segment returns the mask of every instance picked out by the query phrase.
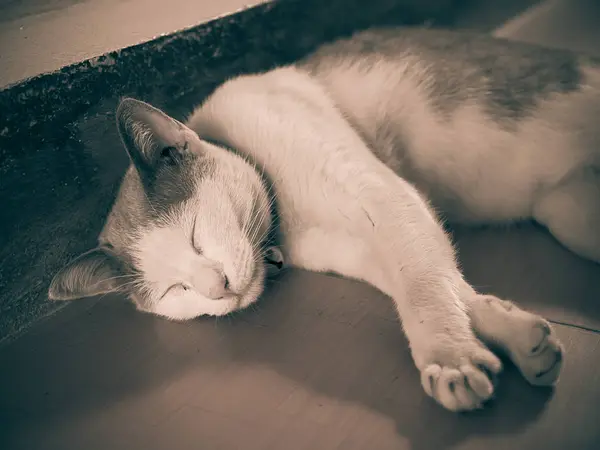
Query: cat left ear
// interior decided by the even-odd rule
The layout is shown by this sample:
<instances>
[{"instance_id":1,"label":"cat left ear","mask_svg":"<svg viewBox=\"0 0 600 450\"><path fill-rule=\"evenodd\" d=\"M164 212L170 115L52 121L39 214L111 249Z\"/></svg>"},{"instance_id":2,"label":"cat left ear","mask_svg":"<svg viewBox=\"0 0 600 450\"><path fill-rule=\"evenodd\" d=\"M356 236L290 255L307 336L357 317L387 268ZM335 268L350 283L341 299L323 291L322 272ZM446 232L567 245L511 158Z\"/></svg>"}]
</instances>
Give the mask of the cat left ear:
<instances>
[{"instance_id":1,"label":"cat left ear","mask_svg":"<svg viewBox=\"0 0 600 450\"><path fill-rule=\"evenodd\" d=\"M188 152L189 140L194 138L193 133L181 123L158 109L144 102L130 98L126 98L121 101L116 113L117 125L122 141L133 163L142 175L150 175L156 168L157 164L164 162L169 165L177 165Z\"/></svg>"},{"instance_id":2,"label":"cat left ear","mask_svg":"<svg viewBox=\"0 0 600 450\"><path fill-rule=\"evenodd\" d=\"M49 288L48 295L50 300L71 300L103 294L116 291L120 288L123 280L120 264L116 256L106 248L99 247L84 253L70 262L55 275Z\"/></svg>"}]
</instances>

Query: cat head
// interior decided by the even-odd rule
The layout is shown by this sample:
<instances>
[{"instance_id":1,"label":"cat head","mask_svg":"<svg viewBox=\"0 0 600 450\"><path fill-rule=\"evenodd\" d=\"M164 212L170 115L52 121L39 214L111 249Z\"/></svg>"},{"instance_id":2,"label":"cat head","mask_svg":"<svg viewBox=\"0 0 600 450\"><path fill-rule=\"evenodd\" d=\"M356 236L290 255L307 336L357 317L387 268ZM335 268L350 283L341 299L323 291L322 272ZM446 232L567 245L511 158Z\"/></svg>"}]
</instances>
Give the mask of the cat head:
<instances>
[{"instance_id":1,"label":"cat head","mask_svg":"<svg viewBox=\"0 0 600 450\"><path fill-rule=\"evenodd\" d=\"M131 163L123 179L118 195L98 240L98 246L74 259L56 274L49 289L49 297L53 300L69 300L118 291L126 293L135 303L138 309L174 319L183 320L203 315L220 316L246 307L256 301L263 290L267 273L282 268L281 252L275 247L266 247L272 223L271 199L265 182L255 168L241 157L216 145L201 140L197 134L183 124L148 104L132 99L123 99L117 110L117 127Z\"/></svg>"}]
</instances>

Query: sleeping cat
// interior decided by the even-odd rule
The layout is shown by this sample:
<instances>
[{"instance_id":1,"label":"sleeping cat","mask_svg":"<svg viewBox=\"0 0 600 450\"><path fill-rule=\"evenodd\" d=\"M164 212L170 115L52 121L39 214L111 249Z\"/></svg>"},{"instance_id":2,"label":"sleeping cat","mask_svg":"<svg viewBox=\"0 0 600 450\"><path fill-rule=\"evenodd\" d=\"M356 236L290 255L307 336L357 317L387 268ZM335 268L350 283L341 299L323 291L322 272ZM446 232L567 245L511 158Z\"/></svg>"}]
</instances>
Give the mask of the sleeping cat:
<instances>
[{"instance_id":1,"label":"sleeping cat","mask_svg":"<svg viewBox=\"0 0 600 450\"><path fill-rule=\"evenodd\" d=\"M435 211L451 222L502 223L533 219L546 226L561 243L580 255L600 262L600 71L589 59L567 52L514 43L467 32L415 29L369 30L324 46L298 63L261 74L236 77L222 84L183 124L140 100L124 99L117 110L118 128L131 162L96 248L76 258L56 275L49 290L50 299L67 300L114 291L126 292L140 310L179 321L203 315L221 316L246 307L259 299L269 269L288 265L316 271L329 271L370 283L393 298L426 393L448 409L458 411L478 408L494 393L493 375L501 371L501 362L492 350L505 352L533 385L553 385L560 373L563 349L548 322L504 300L477 292L464 280L455 258L455 251Z\"/></svg>"}]
</instances>

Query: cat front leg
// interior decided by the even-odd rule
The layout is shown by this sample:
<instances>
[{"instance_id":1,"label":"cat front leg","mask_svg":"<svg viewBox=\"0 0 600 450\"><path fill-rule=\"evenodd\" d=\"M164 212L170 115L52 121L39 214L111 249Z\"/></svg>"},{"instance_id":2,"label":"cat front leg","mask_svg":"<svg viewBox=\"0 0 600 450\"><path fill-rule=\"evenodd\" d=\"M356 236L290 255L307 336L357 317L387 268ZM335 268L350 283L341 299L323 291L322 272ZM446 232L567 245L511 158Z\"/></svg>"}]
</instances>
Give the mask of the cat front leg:
<instances>
[{"instance_id":1,"label":"cat front leg","mask_svg":"<svg viewBox=\"0 0 600 450\"><path fill-rule=\"evenodd\" d=\"M393 296L404 330L408 339L415 364L421 373L421 383L426 393L450 411L463 411L477 409L493 396L495 387L494 382L495 376L502 370L502 364L495 354L488 349L476 335L471 325L470 317L462 300L445 274L427 271L418 274L415 272L402 281L403 288L397 289L405 292Z\"/></svg>"},{"instance_id":2,"label":"cat front leg","mask_svg":"<svg viewBox=\"0 0 600 450\"><path fill-rule=\"evenodd\" d=\"M454 249L448 237L427 205L413 187L400 178L380 186L363 186L362 204L371 229L365 232L380 273L379 288L391 296L394 301L405 332L409 341L414 362L421 373L421 381L425 392L449 410L462 411L478 408L494 394L493 378L502 368L500 360L479 339L472 328L468 305L461 296L461 286L465 283L456 262Z\"/></svg>"},{"instance_id":3,"label":"cat front leg","mask_svg":"<svg viewBox=\"0 0 600 450\"><path fill-rule=\"evenodd\" d=\"M285 230L285 239L282 247L285 260L292 266L320 272L334 272L347 277L366 281L391 297L394 301L410 345L413 358L420 373L424 391L449 410L461 411L479 408L494 392L493 378L501 369L501 362L479 339L472 328L468 305L463 300L460 289L465 283L455 261L453 248L448 238L425 203L411 186L401 180L391 182L380 189L365 185L360 189L360 195L345 198L342 192L331 194L339 208L331 209L329 218L298 228ZM347 206L337 220L331 218L343 205Z\"/></svg>"}]
</instances>

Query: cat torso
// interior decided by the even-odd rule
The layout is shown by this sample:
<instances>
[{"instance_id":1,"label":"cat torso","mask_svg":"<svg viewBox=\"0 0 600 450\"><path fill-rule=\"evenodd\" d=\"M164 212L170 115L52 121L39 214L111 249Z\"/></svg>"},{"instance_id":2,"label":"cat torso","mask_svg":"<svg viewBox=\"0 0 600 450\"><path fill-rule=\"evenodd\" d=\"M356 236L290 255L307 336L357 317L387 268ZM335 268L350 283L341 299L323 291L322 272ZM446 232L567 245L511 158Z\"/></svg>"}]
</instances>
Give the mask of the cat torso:
<instances>
[{"instance_id":1,"label":"cat torso","mask_svg":"<svg viewBox=\"0 0 600 450\"><path fill-rule=\"evenodd\" d=\"M600 111L600 69L571 52L505 41L479 34L438 30L409 29L369 31L348 40L323 47L302 64L325 86L340 109L381 160L402 176L412 182L453 221L504 221L530 217L532 200L539 190L556 183L590 158L600 141L595 124Z\"/></svg>"}]
</instances>

